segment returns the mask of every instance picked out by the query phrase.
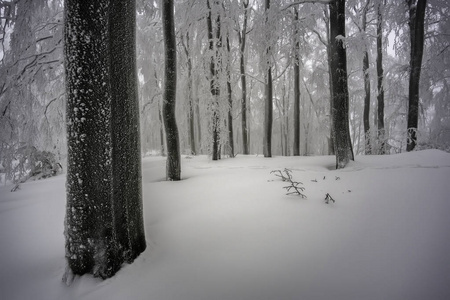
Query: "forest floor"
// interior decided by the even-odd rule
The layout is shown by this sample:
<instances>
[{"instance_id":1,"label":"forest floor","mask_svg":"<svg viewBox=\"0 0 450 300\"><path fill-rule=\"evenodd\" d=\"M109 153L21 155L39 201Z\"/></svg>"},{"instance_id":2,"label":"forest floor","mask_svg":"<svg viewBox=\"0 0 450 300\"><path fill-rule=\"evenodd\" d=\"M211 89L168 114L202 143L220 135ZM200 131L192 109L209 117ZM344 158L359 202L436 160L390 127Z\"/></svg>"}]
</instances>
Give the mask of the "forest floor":
<instances>
[{"instance_id":1,"label":"forest floor","mask_svg":"<svg viewBox=\"0 0 450 300\"><path fill-rule=\"evenodd\" d=\"M10 300L35 299L39 300L98 299L200 300L375 299L394 300L409 299L450 299L450 154L435 149L388 156L359 156L343 170L334 170L335 158L331 156L311 157L283 157L239 156L214 162L203 156L182 158L182 182L165 182L165 160L161 157L143 158L143 194L146 232L148 247L132 264L126 265L112 278L104 281L87 276L77 277L70 287L65 286L61 280L65 268L64 251L65 175L21 185L21 189L12 194L10 185L0 186L0 299ZM292 169L293 180L302 182L307 199L287 194L283 187L289 185L270 171ZM325 203L327 193L336 201Z\"/></svg>"}]
</instances>

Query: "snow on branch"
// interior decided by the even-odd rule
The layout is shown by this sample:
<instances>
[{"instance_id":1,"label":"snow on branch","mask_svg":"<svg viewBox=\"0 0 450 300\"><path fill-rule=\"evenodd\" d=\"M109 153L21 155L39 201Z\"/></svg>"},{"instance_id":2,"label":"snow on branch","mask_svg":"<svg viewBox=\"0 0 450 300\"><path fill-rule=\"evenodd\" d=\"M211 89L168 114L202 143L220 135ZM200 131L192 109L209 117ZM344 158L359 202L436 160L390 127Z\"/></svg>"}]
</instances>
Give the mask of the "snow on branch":
<instances>
[{"instance_id":1,"label":"snow on branch","mask_svg":"<svg viewBox=\"0 0 450 300\"><path fill-rule=\"evenodd\" d=\"M303 183L301 182L297 182L292 180L292 170L285 168L283 171L279 170L274 170L269 173L273 174L278 177L284 182L287 182L291 184L282 188L287 189L287 195L295 194L300 196L303 198L307 198L305 194L302 193L305 189L305 188L298 185L303 185Z\"/></svg>"},{"instance_id":2,"label":"snow on branch","mask_svg":"<svg viewBox=\"0 0 450 300\"><path fill-rule=\"evenodd\" d=\"M308 3L323 4L329 4L334 0L301 0L299 1L295 1L289 4L288 4L280 9L280 11L283 11L290 8L291 7L296 5Z\"/></svg>"}]
</instances>

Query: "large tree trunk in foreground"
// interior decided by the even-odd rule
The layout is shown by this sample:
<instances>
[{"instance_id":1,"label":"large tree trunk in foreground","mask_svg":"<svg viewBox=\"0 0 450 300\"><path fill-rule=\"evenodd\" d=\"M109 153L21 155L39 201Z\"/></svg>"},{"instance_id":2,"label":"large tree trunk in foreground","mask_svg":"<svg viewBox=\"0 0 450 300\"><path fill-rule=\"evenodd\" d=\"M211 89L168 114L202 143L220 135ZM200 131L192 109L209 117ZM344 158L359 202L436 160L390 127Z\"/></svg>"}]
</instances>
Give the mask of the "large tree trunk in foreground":
<instances>
[{"instance_id":1,"label":"large tree trunk in foreground","mask_svg":"<svg viewBox=\"0 0 450 300\"><path fill-rule=\"evenodd\" d=\"M96 277L108 278L114 275L124 262L130 262L146 248L142 212L138 106L137 97L134 35L135 25L135 4L116 0L103 0L86 3L73 0L65 0L64 49L67 98L68 167L67 176L67 196L65 228L67 269L63 280L70 284L74 275L92 274Z\"/></svg>"},{"instance_id":2,"label":"large tree trunk in foreground","mask_svg":"<svg viewBox=\"0 0 450 300\"><path fill-rule=\"evenodd\" d=\"M349 100L347 78L347 70L346 51L343 41L337 38L339 36L345 37L345 0L337 0L330 3L330 42L332 58L331 61L333 97L333 107L332 111L334 127L334 143L336 158L336 169L343 168L348 164L349 160L354 160L352 146L350 138L349 121Z\"/></svg>"},{"instance_id":3,"label":"large tree trunk in foreground","mask_svg":"<svg viewBox=\"0 0 450 300\"><path fill-rule=\"evenodd\" d=\"M142 205L140 136L139 119L139 107L137 85L136 54L135 34L136 12L135 1L112 1L110 15L113 19L110 24L111 69L112 121L113 147L112 151L113 167L113 197L116 210L115 217L117 237L121 251L127 261L131 261L146 248L145 240Z\"/></svg>"},{"instance_id":4,"label":"large tree trunk in foreground","mask_svg":"<svg viewBox=\"0 0 450 300\"><path fill-rule=\"evenodd\" d=\"M409 10L409 16L410 38L411 42L410 63L409 95L408 119L407 126L408 137L407 140L407 151L411 151L416 147L417 141L418 116L419 102L419 90L421 67L423 54L424 38L424 21L426 5L426 0L408 0Z\"/></svg>"},{"instance_id":5,"label":"large tree trunk in foreground","mask_svg":"<svg viewBox=\"0 0 450 300\"><path fill-rule=\"evenodd\" d=\"M166 180L173 181L177 181L181 179L180 149L178 129L175 116L176 96L176 46L175 29L173 15L173 0L164 0L162 3L162 12L163 32L165 44L165 74L163 97L163 113L164 127L166 131L167 156L166 169Z\"/></svg>"}]
</instances>

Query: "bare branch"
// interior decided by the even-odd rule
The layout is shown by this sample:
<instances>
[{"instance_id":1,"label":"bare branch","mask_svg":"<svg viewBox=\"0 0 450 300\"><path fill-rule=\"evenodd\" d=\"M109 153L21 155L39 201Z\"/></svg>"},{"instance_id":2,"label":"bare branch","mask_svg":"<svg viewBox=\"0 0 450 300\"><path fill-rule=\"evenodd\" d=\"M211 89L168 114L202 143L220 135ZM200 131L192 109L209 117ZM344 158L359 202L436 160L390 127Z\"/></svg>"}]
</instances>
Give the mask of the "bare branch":
<instances>
[{"instance_id":1,"label":"bare branch","mask_svg":"<svg viewBox=\"0 0 450 300\"><path fill-rule=\"evenodd\" d=\"M280 9L280 11L283 11L290 8L291 7L296 5L308 3L321 4L329 4L334 0L299 0L301 1L296 1L285 6Z\"/></svg>"}]
</instances>

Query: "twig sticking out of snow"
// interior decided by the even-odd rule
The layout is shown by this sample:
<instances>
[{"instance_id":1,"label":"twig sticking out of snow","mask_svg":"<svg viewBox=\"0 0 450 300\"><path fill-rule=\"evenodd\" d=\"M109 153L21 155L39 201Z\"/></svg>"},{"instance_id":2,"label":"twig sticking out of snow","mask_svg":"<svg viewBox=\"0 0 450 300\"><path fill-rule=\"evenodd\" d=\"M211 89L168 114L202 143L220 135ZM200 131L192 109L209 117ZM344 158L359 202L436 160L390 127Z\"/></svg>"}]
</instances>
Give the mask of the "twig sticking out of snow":
<instances>
[{"instance_id":1,"label":"twig sticking out of snow","mask_svg":"<svg viewBox=\"0 0 450 300\"><path fill-rule=\"evenodd\" d=\"M283 182L288 182L292 185L282 187L287 190L287 195L295 194L300 196L303 198L307 198L305 194L301 193L305 190L305 188L298 185L302 184L300 185L304 184L301 182L297 182L292 180L292 171L289 169L285 168L283 171L279 170L275 170L271 171L271 174L273 174L276 176L281 178Z\"/></svg>"},{"instance_id":2,"label":"twig sticking out of snow","mask_svg":"<svg viewBox=\"0 0 450 300\"><path fill-rule=\"evenodd\" d=\"M329 201L333 201L331 202L335 203L335 201L331 196L329 193L327 193L325 199L325 203L328 204L329 204Z\"/></svg>"},{"instance_id":3,"label":"twig sticking out of snow","mask_svg":"<svg viewBox=\"0 0 450 300\"><path fill-rule=\"evenodd\" d=\"M276 175L274 176L276 176L281 178L283 182L286 181L291 181L292 179L292 174L291 176L292 171L289 169L285 168L283 171L279 170L274 170L269 173Z\"/></svg>"}]
</instances>

